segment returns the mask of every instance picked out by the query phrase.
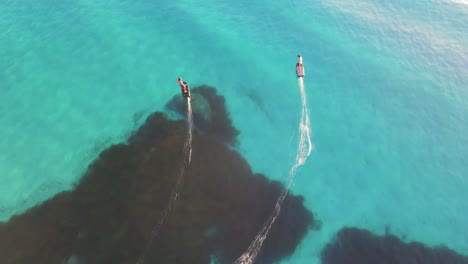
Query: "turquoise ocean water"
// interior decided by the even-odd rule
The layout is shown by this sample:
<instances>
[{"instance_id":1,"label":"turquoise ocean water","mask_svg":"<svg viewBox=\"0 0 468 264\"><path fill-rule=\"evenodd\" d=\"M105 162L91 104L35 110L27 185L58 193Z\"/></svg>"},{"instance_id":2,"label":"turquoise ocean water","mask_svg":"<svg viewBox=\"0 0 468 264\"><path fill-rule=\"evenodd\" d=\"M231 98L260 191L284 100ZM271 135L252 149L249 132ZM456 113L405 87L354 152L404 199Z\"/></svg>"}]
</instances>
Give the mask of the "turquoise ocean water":
<instances>
[{"instance_id":1,"label":"turquoise ocean water","mask_svg":"<svg viewBox=\"0 0 468 264\"><path fill-rule=\"evenodd\" d=\"M235 126L241 131L238 149L248 160L256 172L264 173L271 178L284 181L296 154L298 124L300 116L300 95L294 70L298 52L303 55L306 72L305 83L312 126L313 151L306 164L298 171L292 191L305 197L306 205L324 222L321 232L310 232L287 263L309 263L317 261L323 245L343 226L358 226L382 234L388 225L392 233L432 245L445 244L462 253L468 254L468 178L468 6L467 0L327 1L304 1L148 0L64 1L0 0L0 195L0 221L4 221L63 190L71 189L98 153L113 143L123 141L151 112L163 110L166 102L180 91L175 79L181 75L193 86L204 84L215 86L224 95Z\"/></svg>"}]
</instances>

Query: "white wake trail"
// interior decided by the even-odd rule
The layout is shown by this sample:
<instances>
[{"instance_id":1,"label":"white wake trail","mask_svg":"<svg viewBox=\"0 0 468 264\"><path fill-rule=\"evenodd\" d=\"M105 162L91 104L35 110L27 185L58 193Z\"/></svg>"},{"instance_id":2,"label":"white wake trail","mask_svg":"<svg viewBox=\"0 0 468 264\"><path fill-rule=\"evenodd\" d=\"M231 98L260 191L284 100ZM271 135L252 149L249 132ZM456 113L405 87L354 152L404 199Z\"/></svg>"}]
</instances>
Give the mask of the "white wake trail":
<instances>
[{"instance_id":1,"label":"white wake trail","mask_svg":"<svg viewBox=\"0 0 468 264\"><path fill-rule=\"evenodd\" d=\"M147 253L154 239L158 236L161 229L164 224L167 220L174 206L177 199L178 199L184 176L185 170L190 164L191 160L192 146L192 131L193 119L191 102L189 97L187 100L187 121L188 127L183 149L183 159L179 165L177 175L177 179L176 184L170 196L167 206L164 211L158 223L154 227L151 233L151 236L143 252L137 262L137 264L143 264Z\"/></svg>"},{"instance_id":2,"label":"white wake trail","mask_svg":"<svg viewBox=\"0 0 468 264\"><path fill-rule=\"evenodd\" d=\"M188 150L188 155L187 166L190 165L191 160L192 146L191 148L192 140L192 133L193 117L191 104L191 100L192 99L188 98L187 103L187 113L188 131L187 136L184 147L184 150Z\"/></svg>"},{"instance_id":3,"label":"white wake trail","mask_svg":"<svg viewBox=\"0 0 468 264\"><path fill-rule=\"evenodd\" d=\"M313 147L310 136L311 126L307 106L306 95L303 80L303 78L299 78L299 84L302 102L302 111L299 126L299 139L297 153L294 165L291 168L288 175L288 181L287 186L281 193L276 203L274 211L264 224L262 228L258 233L248 248L233 264L252 264L260 251L262 245L275 221L280 213L283 202L288 193L293 181L297 168L304 164L311 152Z\"/></svg>"}]
</instances>

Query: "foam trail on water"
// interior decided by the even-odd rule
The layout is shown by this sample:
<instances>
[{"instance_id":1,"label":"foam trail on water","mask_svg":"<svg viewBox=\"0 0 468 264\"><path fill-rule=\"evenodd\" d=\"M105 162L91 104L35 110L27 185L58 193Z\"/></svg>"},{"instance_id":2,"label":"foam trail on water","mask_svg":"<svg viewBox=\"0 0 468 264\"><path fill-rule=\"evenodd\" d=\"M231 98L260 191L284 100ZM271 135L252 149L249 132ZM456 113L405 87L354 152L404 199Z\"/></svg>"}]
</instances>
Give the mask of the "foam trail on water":
<instances>
[{"instance_id":1,"label":"foam trail on water","mask_svg":"<svg viewBox=\"0 0 468 264\"><path fill-rule=\"evenodd\" d=\"M184 153L186 149L188 152L187 166L190 165L191 161L192 147L191 148L192 138L192 133L193 117L190 96L187 101L187 113L188 131L186 140L184 146Z\"/></svg>"},{"instance_id":2,"label":"foam trail on water","mask_svg":"<svg viewBox=\"0 0 468 264\"><path fill-rule=\"evenodd\" d=\"M167 205L159 221L154 227L151 233L151 236L142 254L138 260L136 264L143 264L146 255L154 239L158 236L161 229L164 224L167 220L173 207L174 207L176 200L178 199L184 176L185 170L190 164L191 160L192 146L192 130L193 118L190 97L187 100L187 121L188 127L183 149L183 159L178 167L176 184L171 194Z\"/></svg>"},{"instance_id":3,"label":"foam trail on water","mask_svg":"<svg viewBox=\"0 0 468 264\"><path fill-rule=\"evenodd\" d=\"M269 217L248 248L234 263L237 264L249 264L253 263L259 252L263 243L267 236L272 226L280 213L283 202L291 186L298 167L304 164L307 158L310 154L313 148L310 135L311 126L306 101L306 95L303 80L303 78L299 78L299 84L302 102L302 111L299 126L299 139L297 153L294 165L291 168L288 175L288 181L287 186L281 193L276 203L275 208L271 216Z\"/></svg>"}]
</instances>

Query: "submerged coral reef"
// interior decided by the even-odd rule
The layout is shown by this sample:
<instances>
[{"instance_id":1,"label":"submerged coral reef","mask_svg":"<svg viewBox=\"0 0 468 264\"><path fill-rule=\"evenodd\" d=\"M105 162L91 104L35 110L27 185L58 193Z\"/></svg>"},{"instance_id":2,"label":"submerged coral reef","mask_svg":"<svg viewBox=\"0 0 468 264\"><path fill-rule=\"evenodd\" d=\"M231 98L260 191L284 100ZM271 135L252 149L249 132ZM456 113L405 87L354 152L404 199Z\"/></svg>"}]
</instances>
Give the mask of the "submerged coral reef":
<instances>
[{"instance_id":1,"label":"submerged coral reef","mask_svg":"<svg viewBox=\"0 0 468 264\"><path fill-rule=\"evenodd\" d=\"M344 228L338 232L335 239L324 248L321 256L323 264L373 264L377 263L384 264L411 264L415 263L448 264L468 264L468 257L460 255L444 246L441 246L432 248L418 242L405 243L395 236L388 233L384 236L378 236L373 234L369 231L355 228Z\"/></svg>"},{"instance_id":2,"label":"submerged coral reef","mask_svg":"<svg viewBox=\"0 0 468 264\"><path fill-rule=\"evenodd\" d=\"M232 148L239 133L232 125L222 97L212 88L206 86L192 90L195 126L193 141L192 161L184 176L179 199L158 236L153 239L146 252L145 249L152 237L152 231L161 218L176 181L177 168L180 163L186 130L186 122L167 119L167 114L159 113L151 114L143 125L124 143L111 146L100 154L73 190L60 193L54 197L20 215L12 217L9 222L0 224L0 263L72 263L101 264L136 263L141 255L145 254L145 263L208 263L215 259L220 263L230 263L241 255L273 210L277 198L284 187L278 182L268 180L265 176L253 173L247 161ZM312 213L306 209L300 196L288 195L279 219L272 229L258 258L257 263L271 263L291 254L309 228L314 227L316 222ZM185 102L178 95L168 104L168 108L185 113Z\"/></svg>"}]
</instances>

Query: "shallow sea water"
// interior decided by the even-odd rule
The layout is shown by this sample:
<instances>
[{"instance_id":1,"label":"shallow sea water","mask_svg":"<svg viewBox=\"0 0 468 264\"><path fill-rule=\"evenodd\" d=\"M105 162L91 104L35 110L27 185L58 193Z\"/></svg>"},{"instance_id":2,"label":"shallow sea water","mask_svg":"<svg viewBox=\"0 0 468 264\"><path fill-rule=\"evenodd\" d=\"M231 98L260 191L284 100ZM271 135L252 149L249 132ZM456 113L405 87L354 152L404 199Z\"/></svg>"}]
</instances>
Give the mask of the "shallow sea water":
<instances>
[{"instance_id":1,"label":"shallow sea water","mask_svg":"<svg viewBox=\"0 0 468 264\"><path fill-rule=\"evenodd\" d=\"M101 150L113 143L123 141L151 112L163 110L166 102L180 91L175 80L180 75L193 86L204 84L215 86L224 97L235 126L241 131L238 148L255 170L277 180L285 181L296 153L297 127L300 116L300 95L293 67L299 52L303 55L306 71L305 86L307 91L314 149L305 166L299 168L292 191L305 197L306 204L324 224L320 232L310 231L288 263L308 263L319 258L322 247L342 226L357 226L382 234L388 225L394 234L433 245L444 244L468 255L468 234L459 231L468 229L468 149L468 90L468 3L464 1L340 1L223 1L133 1L121 0L39 1L0 1L0 139L0 220L4 221L63 190L70 189Z\"/></svg>"}]
</instances>

